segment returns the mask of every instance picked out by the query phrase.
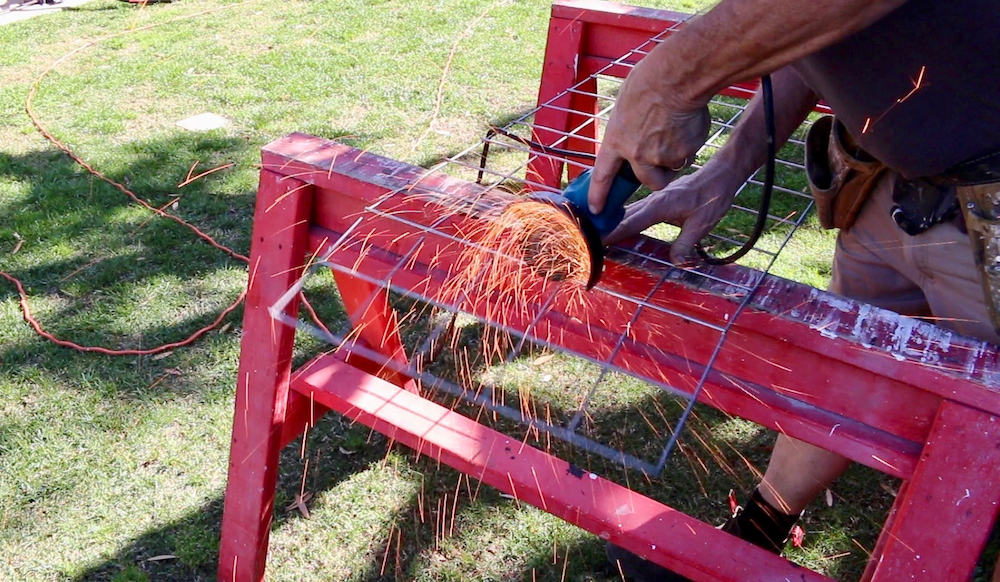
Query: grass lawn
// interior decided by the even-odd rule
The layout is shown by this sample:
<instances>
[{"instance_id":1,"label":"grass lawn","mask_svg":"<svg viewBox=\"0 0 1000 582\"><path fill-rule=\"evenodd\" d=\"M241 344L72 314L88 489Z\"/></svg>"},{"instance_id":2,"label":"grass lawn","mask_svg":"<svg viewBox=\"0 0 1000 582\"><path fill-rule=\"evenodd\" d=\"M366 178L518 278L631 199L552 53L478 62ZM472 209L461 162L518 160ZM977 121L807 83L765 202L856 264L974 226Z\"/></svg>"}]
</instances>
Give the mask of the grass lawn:
<instances>
[{"instance_id":1,"label":"grass lawn","mask_svg":"<svg viewBox=\"0 0 1000 582\"><path fill-rule=\"evenodd\" d=\"M475 141L488 126L534 104L548 19L548 1L226 0L185 1L142 8L112 0L96 0L83 7L0 27L0 267L25 281L36 316L58 337L116 348L141 348L179 340L211 321L243 289L245 266L194 238L187 230L152 215L80 168L41 137L22 110L32 83L52 62L88 41L130 30L86 48L57 67L39 86L34 108L49 130L97 168L160 207L177 198L175 212L239 252L248 253L259 147L293 130L316 134L420 165L429 165ZM0 580L214 580L242 311L197 343L162 356L112 357L67 350L42 340L22 322L15 289L0 281ZM310 520L287 507L304 479L297 446L284 452L268 573L271 580L613 580L600 540L538 510L523 506L466 480L333 415L308 437ZM609 475L709 522L725 518L728 490L748 491L766 460L773 435L748 423L702 409L690 426L692 433L660 479L649 481L608 467ZM858 577L897 484L875 472L853 468L832 490L832 507L820 500L806 512L806 546L788 552L793 559L836 577ZM501 370L504 382L534 383L538 390L567 390L590 372L562 355L538 366L531 355ZM825 285L832 248L829 234L807 228L791 247L781 273L820 286ZM598 417L623 424L622 406L648 397L649 388L619 377L615 397L598 405ZM329 277L311 282L308 292L325 319L343 321ZM189 133L174 122L207 111L232 120L227 129ZM452 46L458 41L435 120L436 94ZM178 188L188 175L227 163L233 166ZM690 11L703 1L643 2ZM439 538L434 524L445 514L455 527ZM314 342L301 341L300 359L320 348Z\"/></svg>"}]
</instances>

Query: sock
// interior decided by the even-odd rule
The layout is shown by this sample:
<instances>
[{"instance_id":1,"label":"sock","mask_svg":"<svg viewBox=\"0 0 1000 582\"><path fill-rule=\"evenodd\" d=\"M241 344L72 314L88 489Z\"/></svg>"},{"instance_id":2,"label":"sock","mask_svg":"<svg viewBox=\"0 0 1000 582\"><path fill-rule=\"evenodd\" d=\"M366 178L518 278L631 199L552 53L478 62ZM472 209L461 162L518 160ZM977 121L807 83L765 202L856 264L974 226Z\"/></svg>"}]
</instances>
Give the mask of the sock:
<instances>
[{"instance_id":1,"label":"sock","mask_svg":"<svg viewBox=\"0 0 1000 582\"><path fill-rule=\"evenodd\" d=\"M741 512L728 521L722 529L742 539L776 554L780 554L793 527L800 515L788 515L773 507L755 490L746 505Z\"/></svg>"}]
</instances>

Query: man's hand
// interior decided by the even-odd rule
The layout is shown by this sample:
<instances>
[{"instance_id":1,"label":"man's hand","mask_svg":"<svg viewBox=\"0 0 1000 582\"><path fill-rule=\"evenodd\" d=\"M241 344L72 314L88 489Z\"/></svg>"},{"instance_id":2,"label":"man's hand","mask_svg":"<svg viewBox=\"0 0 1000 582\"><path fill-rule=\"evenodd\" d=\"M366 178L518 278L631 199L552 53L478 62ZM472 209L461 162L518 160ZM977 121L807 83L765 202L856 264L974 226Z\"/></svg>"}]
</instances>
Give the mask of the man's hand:
<instances>
[{"instance_id":1,"label":"man's hand","mask_svg":"<svg viewBox=\"0 0 1000 582\"><path fill-rule=\"evenodd\" d=\"M623 160L629 160L639 180L652 189L663 189L682 166L687 165L707 135L708 117L705 105L721 88L773 71L840 40L866 27L902 4L906 0L838 0L834 2L816 2L812 0L721 0L712 10L688 23L657 46L632 70L622 87L595 164L588 200L592 213L602 211L612 181Z\"/></svg>"},{"instance_id":2,"label":"man's hand","mask_svg":"<svg viewBox=\"0 0 1000 582\"><path fill-rule=\"evenodd\" d=\"M593 169L588 200L591 212L597 214L603 209L610 186L623 161L628 160L640 181L652 189L664 189L677 173L692 162L697 151L706 140L710 126L710 116L705 103L694 104L686 103L672 94L656 73L657 69L640 62L630 74L622 86L607 126L601 147Z\"/></svg>"},{"instance_id":3,"label":"man's hand","mask_svg":"<svg viewBox=\"0 0 1000 582\"><path fill-rule=\"evenodd\" d=\"M735 193L741 185L766 159L766 135L762 100L759 94L750 102L738 125L729 136L727 143L698 172L684 177L652 194L645 199L627 207L625 218L619 227L608 236L605 242L611 244L639 233L653 224L667 222L681 227L682 231L671 248L671 259L676 265L696 261L695 246L721 219L731 206ZM776 144L779 148L806 117L818 99L789 66L772 74L776 136Z\"/></svg>"},{"instance_id":4,"label":"man's hand","mask_svg":"<svg viewBox=\"0 0 1000 582\"><path fill-rule=\"evenodd\" d=\"M644 199L628 206L624 220L606 239L606 244L612 244L635 235L655 224L666 222L681 227L681 232L672 245L670 259L676 264L683 265L698 262L695 247L724 216L731 206L735 194L743 180L742 174L726 164L713 160L699 171L679 179Z\"/></svg>"}]
</instances>

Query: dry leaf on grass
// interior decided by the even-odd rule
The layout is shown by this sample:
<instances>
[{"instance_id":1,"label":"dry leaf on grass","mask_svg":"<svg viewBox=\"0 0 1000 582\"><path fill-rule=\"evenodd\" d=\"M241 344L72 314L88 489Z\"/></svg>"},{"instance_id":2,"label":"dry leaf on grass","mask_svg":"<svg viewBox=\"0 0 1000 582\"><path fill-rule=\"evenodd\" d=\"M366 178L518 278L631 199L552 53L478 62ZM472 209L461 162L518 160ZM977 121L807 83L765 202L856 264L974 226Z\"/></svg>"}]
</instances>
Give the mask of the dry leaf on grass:
<instances>
[{"instance_id":1,"label":"dry leaf on grass","mask_svg":"<svg viewBox=\"0 0 1000 582\"><path fill-rule=\"evenodd\" d=\"M313 492L307 492L300 495L296 495L293 503L286 507L287 512L296 508L305 519L310 519L310 513L306 504L313 498Z\"/></svg>"},{"instance_id":2,"label":"dry leaf on grass","mask_svg":"<svg viewBox=\"0 0 1000 582\"><path fill-rule=\"evenodd\" d=\"M163 555L159 555L148 558L144 561L149 562L155 562L173 559L177 559L177 555L165 554Z\"/></svg>"},{"instance_id":3,"label":"dry leaf on grass","mask_svg":"<svg viewBox=\"0 0 1000 582\"><path fill-rule=\"evenodd\" d=\"M543 355L537 358L533 362L533 366L540 366L548 362L555 357L554 353L550 354Z\"/></svg>"},{"instance_id":4,"label":"dry leaf on grass","mask_svg":"<svg viewBox=\"0 0 1000 582\"><path fill-rule=\"evenodd\" d=\"M173 354L173 351L167 351L162 353L154 355L151 359L154 361L157 361L168 357Z\"/></svg>"}]
</instances>

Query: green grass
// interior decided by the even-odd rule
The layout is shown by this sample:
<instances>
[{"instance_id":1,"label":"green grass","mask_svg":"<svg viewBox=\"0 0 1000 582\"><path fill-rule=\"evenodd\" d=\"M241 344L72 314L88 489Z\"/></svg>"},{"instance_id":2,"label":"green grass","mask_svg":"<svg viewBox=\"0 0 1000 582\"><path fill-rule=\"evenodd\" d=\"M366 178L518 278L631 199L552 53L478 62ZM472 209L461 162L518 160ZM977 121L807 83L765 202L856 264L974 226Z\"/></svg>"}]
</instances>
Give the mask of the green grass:
<instances>
[{"instance_id":1,"label":"green grass","mask_svg":"<svg viewBox=\"0 0 1000 582\"><path fill-rule=\"evenodd\" d=\"M474 142L491 124L534 105L549 10L545 0L499 3L477 0L422 2L259 0L243 4L214 0L135 7L111 0L97 0L82 7L0 28L0 267L25 280L36 315L56 335L87 344L134 349L182 339L212 319L244 286L247 269L172 223L154 219L115 190L84 172L40 137L22 110L31 83L52 61L87 41L126 30L135 31L95 44L58 67L40 86L35 107L46 126L98 169L131 187L157 207L180 196L176 212L239 252L248 252L259 146L294 130L311 133L425 166ZM0 580L214 580L240 333L240 310L200 342L165 356L116 358L62 349L38 338L21 320L15 290L6 283L0 285ZM561 580L612 580L600 540L540 511L520 505L405 450L331 415L308 438L306 489L313 493L308 521L287 507L299 489L304 465L295 446L284 451L268 572L272 580ZM608 475L710 522L725 517L727 490L747 491L756 479L742 459L763 468L773 436L753 425L702 409L689 427L722 453L715 460L697 439L687 439L661 479L650 481L607 467ZM879 485L894 486L875 472L855 468L836 485L834 507L817 502L805 515L806 548L790 551L793 559L834 576L857 577L891 498ZM613 393L599 396L588 434L648 452L659 448L654 435L629 408L648 408L661 395L628 378L612 378ZM514 393L522 386L556 406L569 407L593 369L559 356L540 368L528 357L486 372ZM829 273L830 236L807 228L786 252L783 274L822 287ZM206 110L228 117L231 128L190 135L174 125L177 120ZM416 143L431 121L439 81L451 46L486 9L490 12L461 42L449 70L440 112L426 140ZM328 276L311 282L308 291L325 318L344 321ZM459 489L452 536L436 539L437 504L453 497ZM232 162L233 167L178 189L194 162L201 170ZM170 19L221 6L227 10L168 24ZM300 341L299 360L320 347L313 340ZM647 2L687 10L702 2ZM475 326L468 327L468 346L475 346ZM566 456L580 453L555 445Z\"/></svg>"}]
</instances>

